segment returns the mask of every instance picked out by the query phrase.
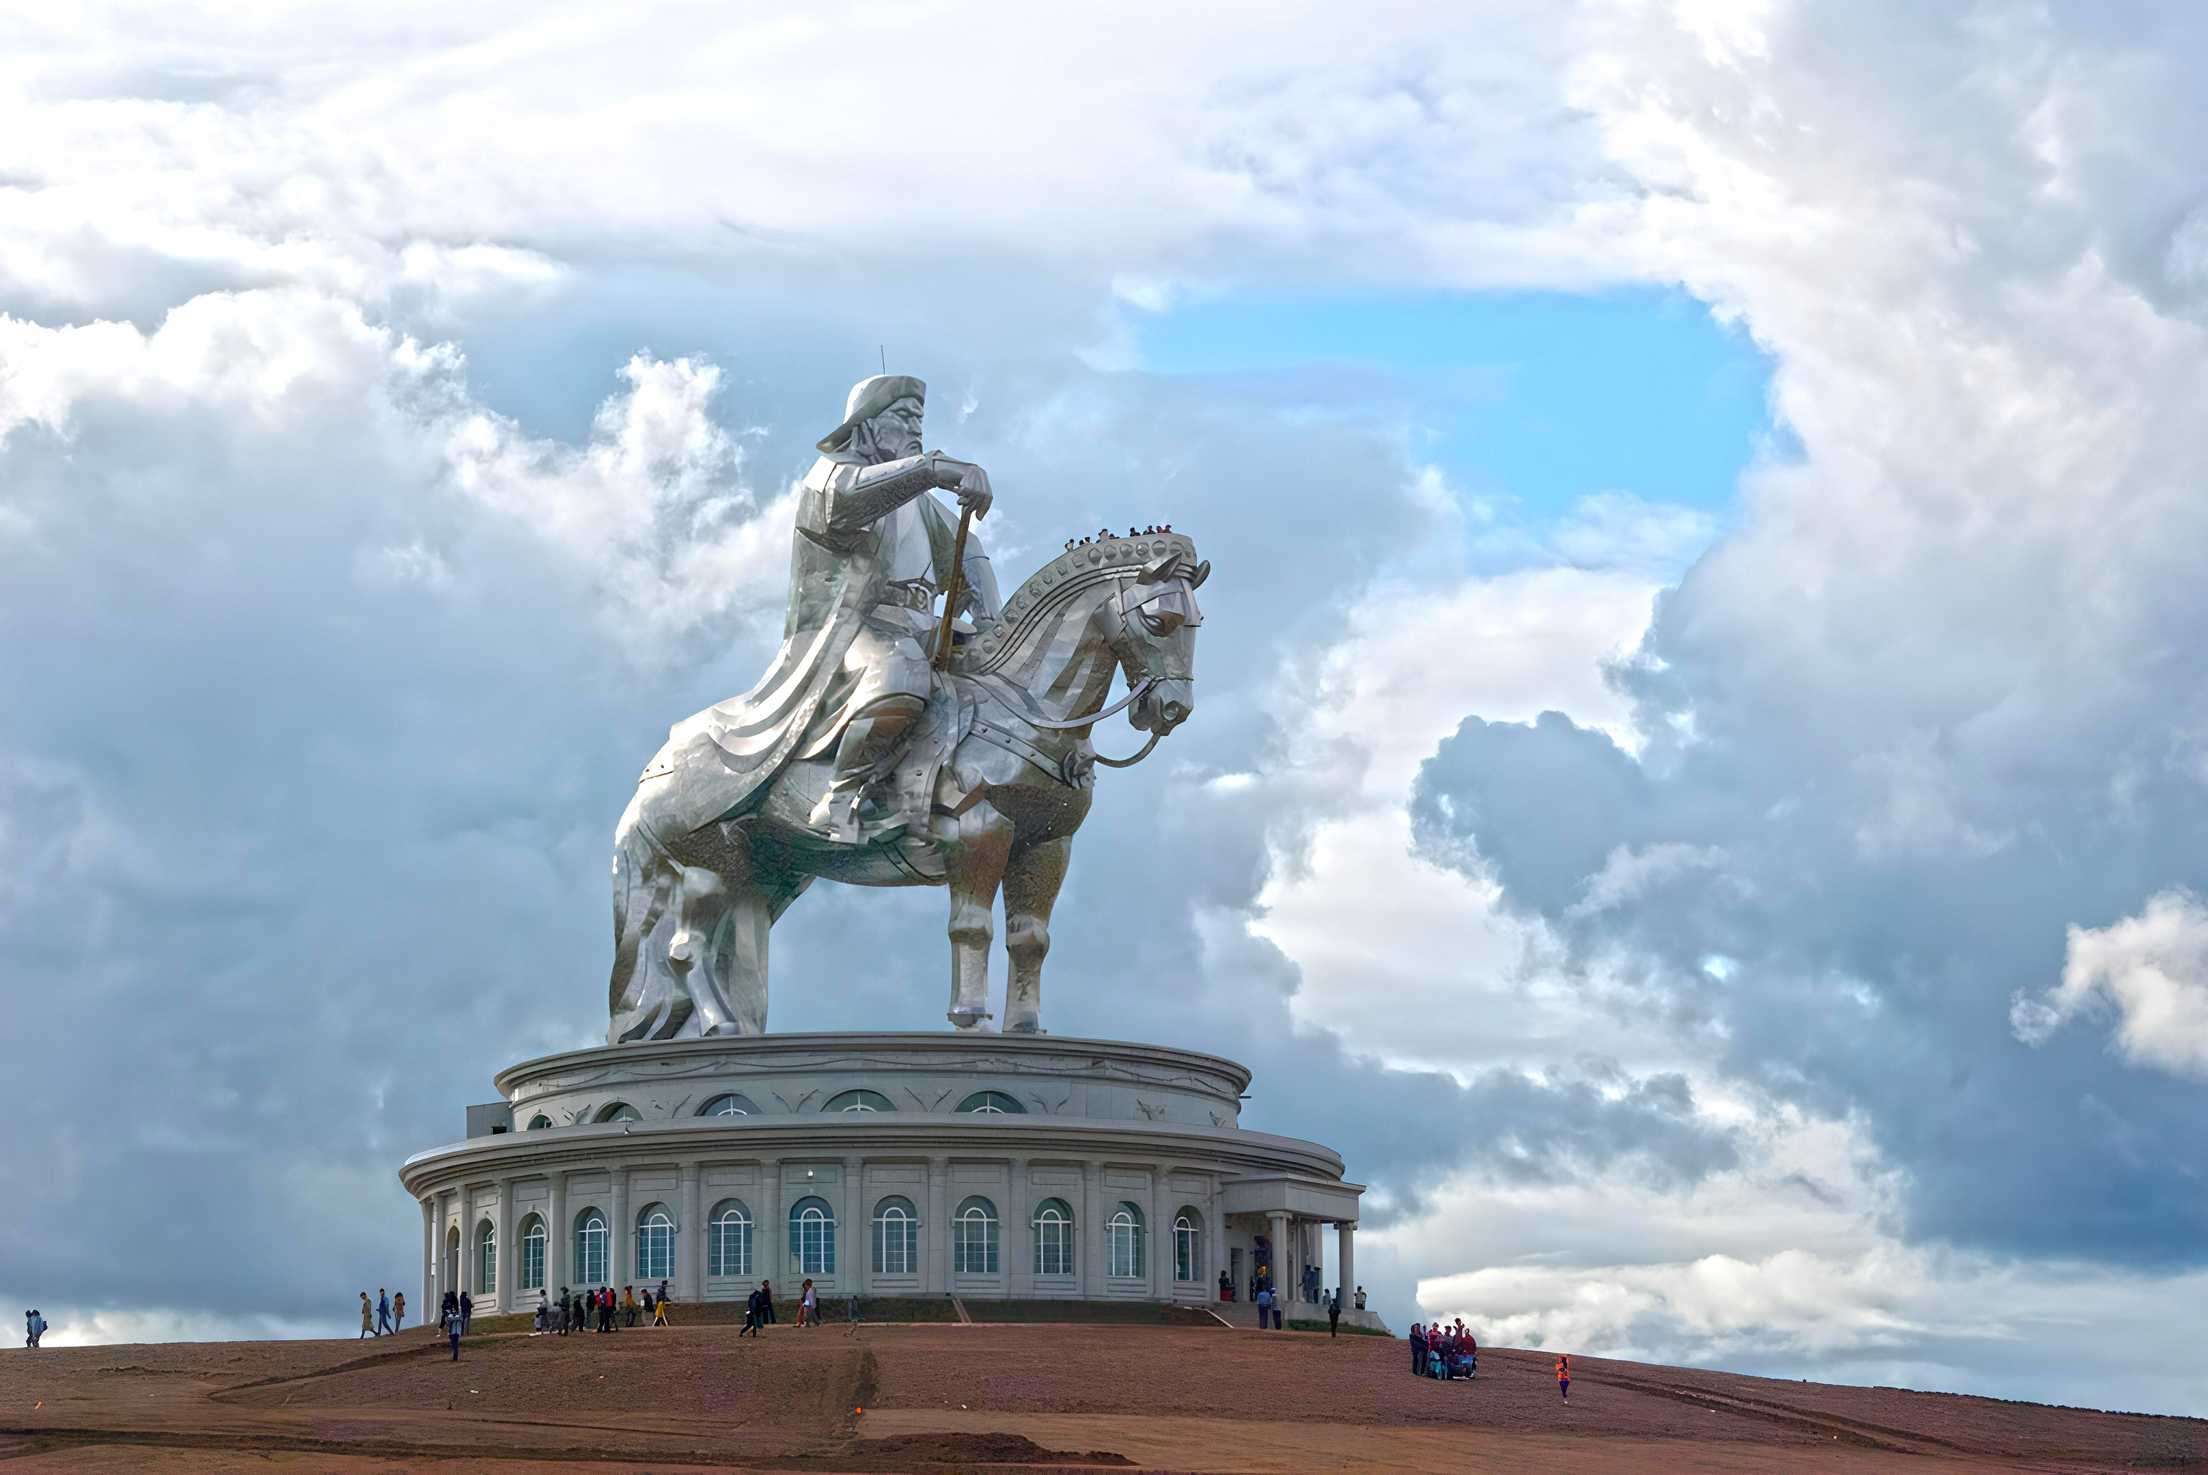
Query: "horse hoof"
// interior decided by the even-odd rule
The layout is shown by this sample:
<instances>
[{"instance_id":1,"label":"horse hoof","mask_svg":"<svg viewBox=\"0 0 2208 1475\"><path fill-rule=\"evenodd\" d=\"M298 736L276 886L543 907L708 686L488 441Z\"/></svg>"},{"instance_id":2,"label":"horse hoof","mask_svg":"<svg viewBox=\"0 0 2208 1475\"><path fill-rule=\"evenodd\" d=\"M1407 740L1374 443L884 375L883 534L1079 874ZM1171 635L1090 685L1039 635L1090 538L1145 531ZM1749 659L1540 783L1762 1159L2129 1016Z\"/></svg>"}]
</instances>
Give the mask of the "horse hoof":
<instances>
[{"instance_id":1,"label":"horse hoof","mask_svg":"<svg viewBox=\"0 0 2208 1475\"><path fill-rule=\"evenodd\" d=\"M989 1010L956 1010L948 1011L947 1017L954 1027L963 1030L979 1029L983 1021L993 1017Z\"/></svg>"},{"instance_id":2,"label":"horse hoof","mask_svg":"<svg viewBox=\"0 0 2208 1475\"><path fill-rule=\"evenodd\" d=\"M1003 1028L1005 1034L1046 1034L1037 1020L1008 1021Z\"/></svg>"}]
</instances>

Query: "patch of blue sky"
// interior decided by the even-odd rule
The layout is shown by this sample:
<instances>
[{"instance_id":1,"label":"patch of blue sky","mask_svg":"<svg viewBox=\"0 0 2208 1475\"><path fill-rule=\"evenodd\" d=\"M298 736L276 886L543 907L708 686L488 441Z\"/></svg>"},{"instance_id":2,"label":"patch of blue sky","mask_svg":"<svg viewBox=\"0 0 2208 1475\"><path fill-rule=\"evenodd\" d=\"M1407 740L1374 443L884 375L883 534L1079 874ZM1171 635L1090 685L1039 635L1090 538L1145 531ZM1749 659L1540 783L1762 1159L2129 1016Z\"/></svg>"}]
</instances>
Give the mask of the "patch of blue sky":
<instances>
[{"instance_id":1,"label":"patch of blue sky","mask_svg":"<svg viewBox=\"0 0 2208 1475\"><path fill-rule=\"evenodd\" d=\"M1411 454L1441 467L1453 485L1489 504L1501 519L1538 526L1553 521L1589 494L1625 492L1648 502L1679 504L1725 521L1740 473L1756 458L1791 454L1769 414L1770 363L1744 331L1718 322L1699 301L1679 291L1633 290L1587 295L1544 292L1358 294L1300 297L1238 294L1188 302L1136 320L1141 365L1146 371L1272 380L1315 410L1400 415L1412 430Z\"/></svg>"}]
</instances>

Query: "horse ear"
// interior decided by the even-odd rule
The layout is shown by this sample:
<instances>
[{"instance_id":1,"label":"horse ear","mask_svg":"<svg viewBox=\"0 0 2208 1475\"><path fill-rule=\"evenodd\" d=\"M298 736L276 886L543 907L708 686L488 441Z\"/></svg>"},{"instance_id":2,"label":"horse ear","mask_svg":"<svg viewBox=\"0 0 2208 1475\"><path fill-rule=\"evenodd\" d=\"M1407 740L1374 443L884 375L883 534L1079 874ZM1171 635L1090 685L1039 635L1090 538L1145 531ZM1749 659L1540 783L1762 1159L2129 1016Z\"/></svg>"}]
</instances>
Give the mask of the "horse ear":
<instances>
[{"instance_id":1,"label":"horse ear","mask_svg":"<svg viewBox=\"0 0 2208 1475\"><path fill-rule=\"evenodd\" d=\"M1161 582L1170 577L1181 556L1177 550L1166 554L1144 566L1138 577L1138 582L1144 584L1152 584Z\"/></svg>"},{"instance_id":2,"label":"horse ear","mask_svg":"<svg viewBox=\"0 0 2208 1475\"><path fill-rule=\"evenodd\" d=\"M1207 559L1197 565L1189 577L1189 583L1192 590L1201 587L1208 577L1212 567Z\"/></svg>"}]
</instances>

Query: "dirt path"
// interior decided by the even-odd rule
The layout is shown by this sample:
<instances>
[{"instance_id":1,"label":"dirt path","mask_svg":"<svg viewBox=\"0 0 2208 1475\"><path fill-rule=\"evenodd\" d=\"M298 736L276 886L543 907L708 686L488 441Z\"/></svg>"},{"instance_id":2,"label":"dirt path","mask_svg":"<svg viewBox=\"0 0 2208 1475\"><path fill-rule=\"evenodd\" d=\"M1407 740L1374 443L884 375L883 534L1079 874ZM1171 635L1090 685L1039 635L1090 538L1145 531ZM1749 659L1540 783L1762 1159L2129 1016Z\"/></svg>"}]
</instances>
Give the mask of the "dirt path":
<instances>
[{"instance_id":1,"label":"dirt path","mask_svg":"<svg viewBox=\"0 0 2208 1475\"><path fill-rule=\"evenodd\" d=\"M2137 1468L2208 1475L2208 1424L1883 1389L1843 1388L1577 1358L1572 1401L1558 1400L1545 1354L1489 1350L1476 1382L1445 1384L1410 1377L1402 1342L1169 1328L946 1323L774 1330L755 1340L718 1325L564 1338L497 1335L470 1340L456 1364L431 1333L355 1342L194 1344L0 1352L0 1473L141 1471L179 1475L252 1467L365 1475L426 1468L506 1472L723 1471L857 1472L988 1468L994 1472L1126 1469L1236 1472L1371 1469L1448 1472L1576 1470L1969 1474L2003 1468L2059 1472Z\"/></svg>"}]
</instances>

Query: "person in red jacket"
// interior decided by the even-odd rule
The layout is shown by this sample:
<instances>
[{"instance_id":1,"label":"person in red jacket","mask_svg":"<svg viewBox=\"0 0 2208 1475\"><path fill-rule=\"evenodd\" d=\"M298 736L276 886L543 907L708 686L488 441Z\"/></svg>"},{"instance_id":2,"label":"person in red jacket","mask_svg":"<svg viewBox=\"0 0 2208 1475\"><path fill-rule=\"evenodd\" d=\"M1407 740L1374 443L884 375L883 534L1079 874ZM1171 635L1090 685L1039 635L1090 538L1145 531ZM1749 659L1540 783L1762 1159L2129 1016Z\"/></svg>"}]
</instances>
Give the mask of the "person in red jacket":
<instances>
[{"instance_id":1,"label":"person in red jacket","mask_svg":"<svg viewBox=\"0 0 2208 1475\"><path fill-rule=\"evenodd\" d=\"M1561 1398L1567 1401L1570 1381L1570 1369L1568 1357L1560 1354L1555 1362L1556 1374Z\"/></svg>"}]
</instances>

